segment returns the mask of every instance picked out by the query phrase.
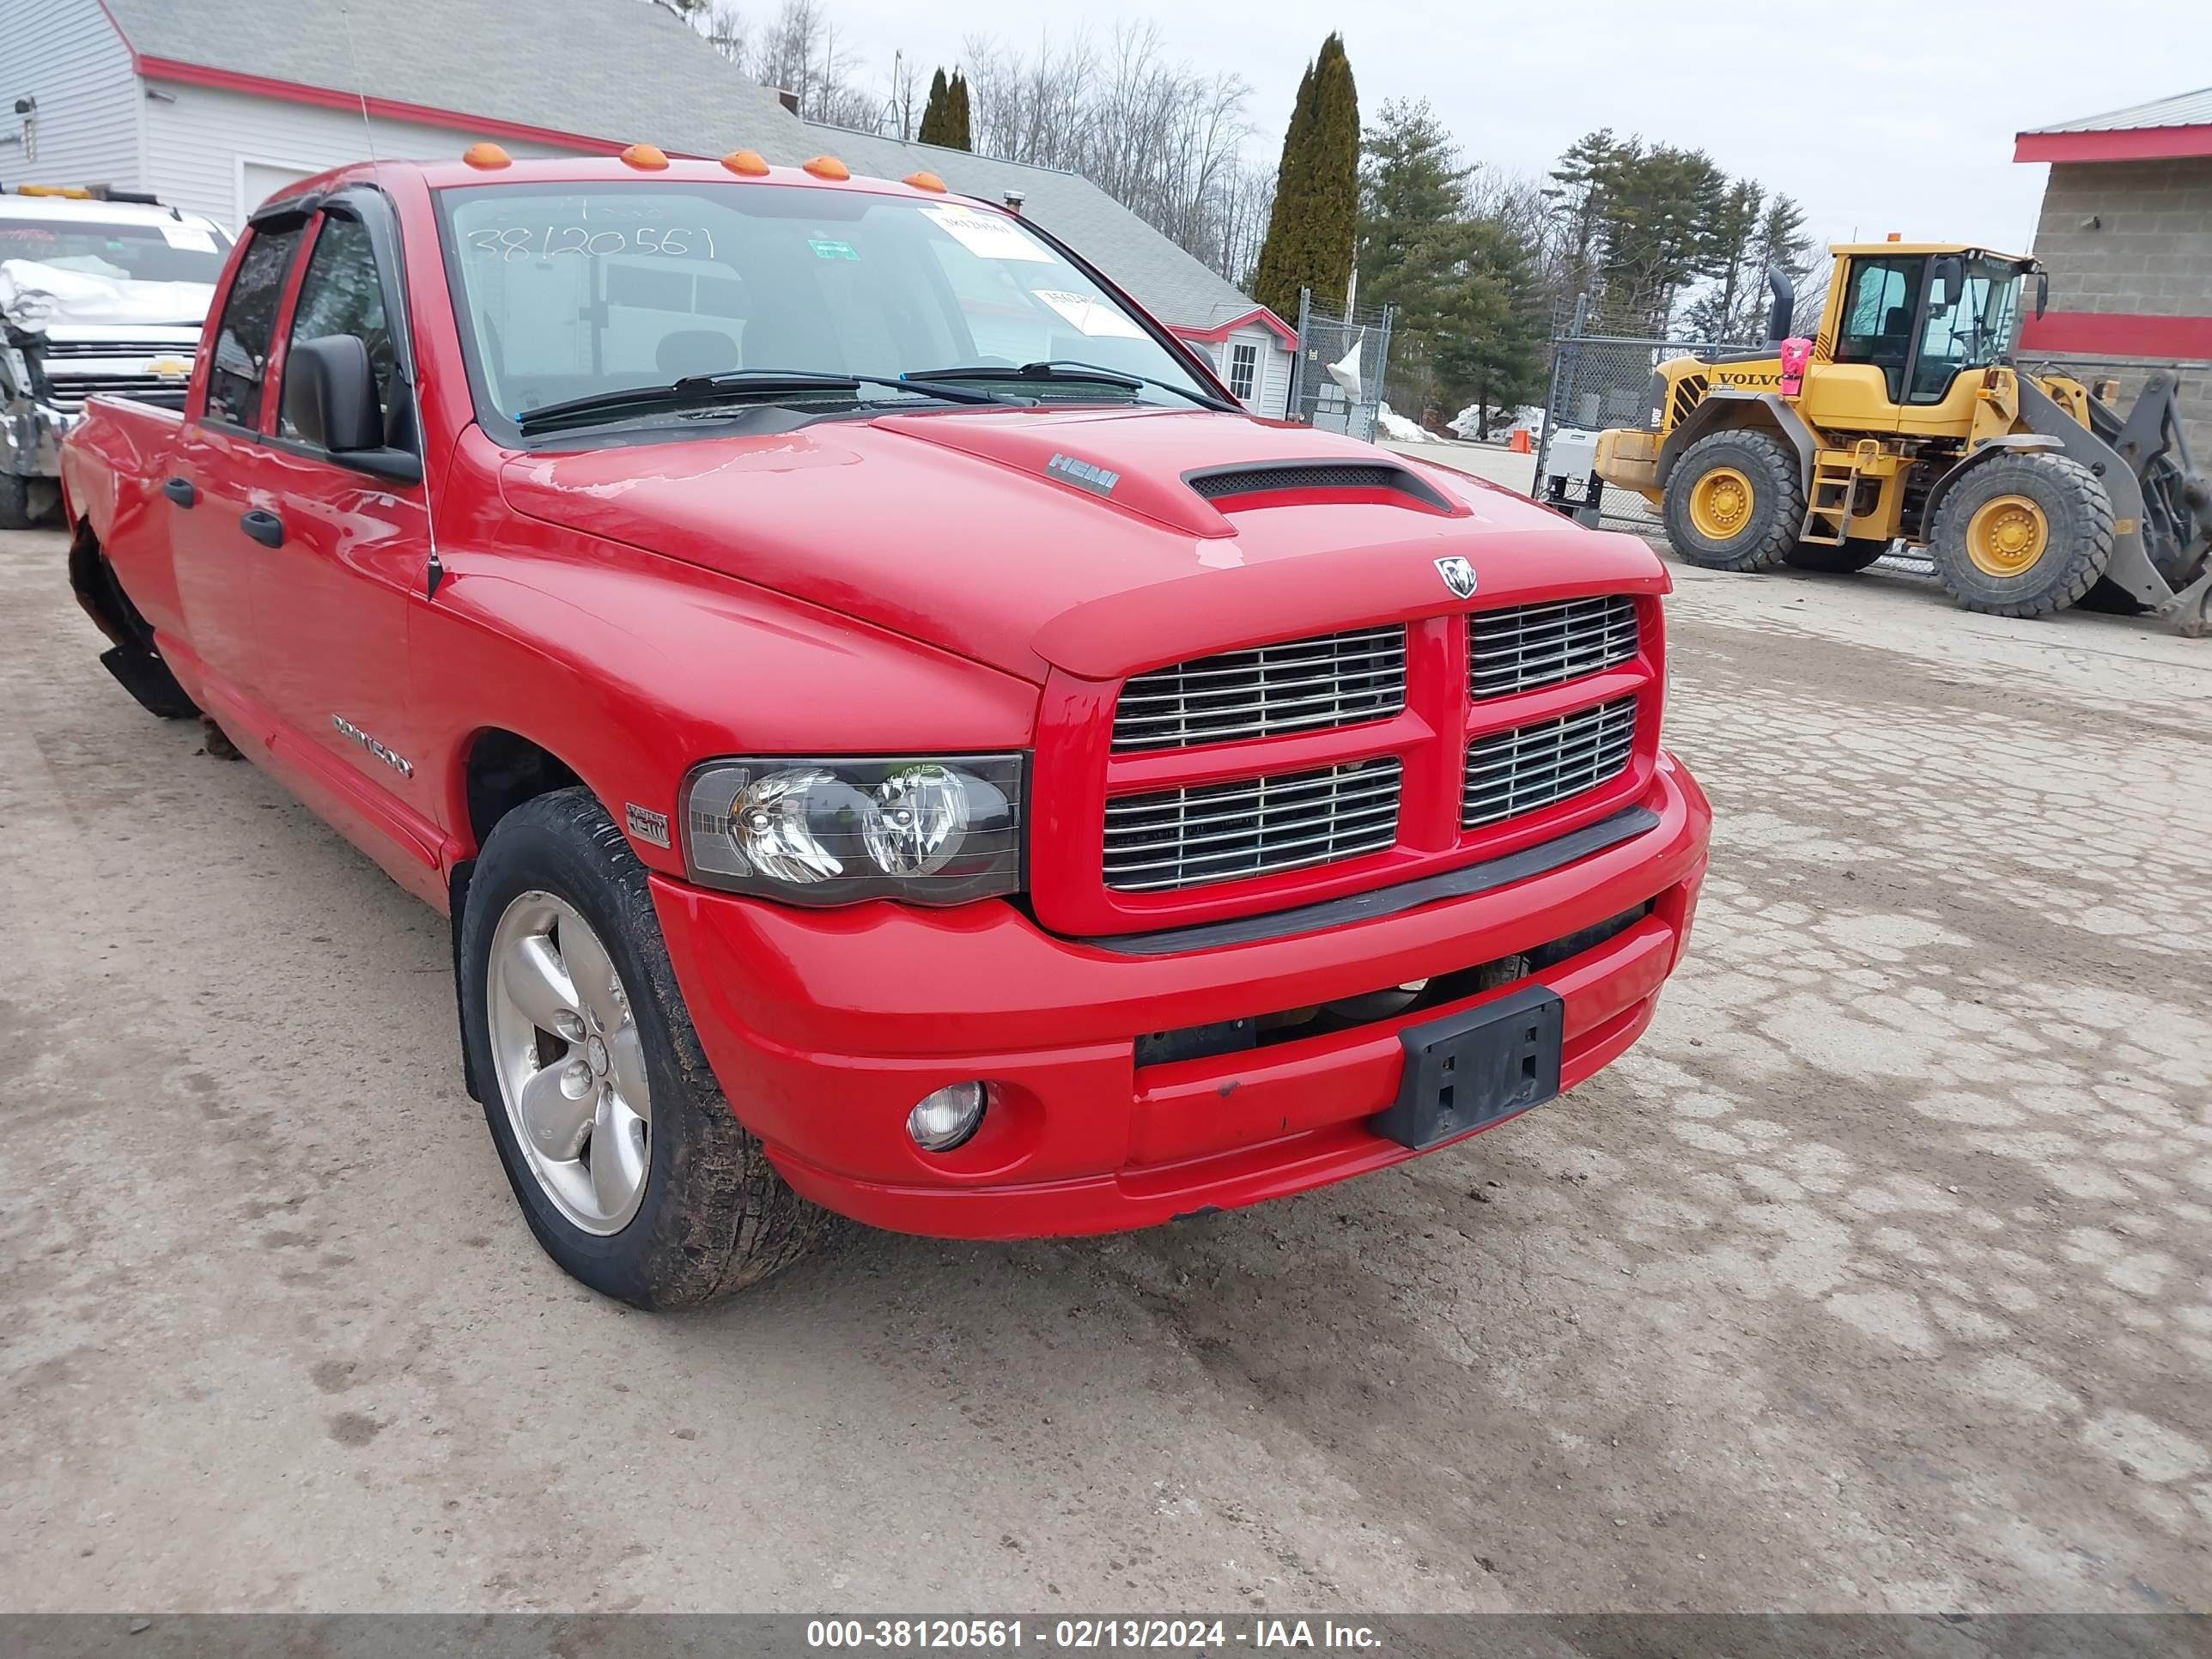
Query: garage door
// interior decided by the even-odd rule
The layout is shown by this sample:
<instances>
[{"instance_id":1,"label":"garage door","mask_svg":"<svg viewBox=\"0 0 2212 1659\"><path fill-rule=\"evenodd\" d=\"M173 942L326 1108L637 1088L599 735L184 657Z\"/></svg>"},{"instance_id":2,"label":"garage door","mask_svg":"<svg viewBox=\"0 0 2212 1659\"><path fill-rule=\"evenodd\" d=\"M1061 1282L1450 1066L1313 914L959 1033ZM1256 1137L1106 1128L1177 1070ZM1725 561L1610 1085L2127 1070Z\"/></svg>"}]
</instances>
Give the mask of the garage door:
<instances>
[{"instance_id":1,"label":"garage door","mask_svg":"<svg viewBox=\"0 0 2212 1659\"><path fill-rule=\"evenodd\" d=\"M239 217L240 224L257 207L282 187L309 175L317 169L246 161L241 162Z\"/></svg>"}]
</instances>

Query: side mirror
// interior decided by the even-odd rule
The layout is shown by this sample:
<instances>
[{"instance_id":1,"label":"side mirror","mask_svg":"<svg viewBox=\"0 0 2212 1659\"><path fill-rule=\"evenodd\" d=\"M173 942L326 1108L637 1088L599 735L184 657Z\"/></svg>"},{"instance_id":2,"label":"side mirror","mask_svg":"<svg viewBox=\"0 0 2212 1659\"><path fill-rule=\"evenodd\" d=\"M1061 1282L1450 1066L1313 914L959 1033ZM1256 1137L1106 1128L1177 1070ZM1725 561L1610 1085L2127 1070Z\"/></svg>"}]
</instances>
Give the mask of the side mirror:
<instances>
[{"instance_id":1,"label":"side mirror","mask_svg":"<svg viewBox=\"0 0 2212 1659\"><path fill-rule=\"evenodd\" d=\"M303 441L337 456L385 448L385 438L374 372L366 344L356 335L331 335L292 343L285 362L283 414Z\"/></svg>"},{"instance_id":2,"label":"side mirror","mask_svg":"<svg viewBox=\"0 0 2212 1659\"><path fill-rule=\"evenodd\" d=\"M2034 315L2039 321L2045 316L2049 295L2049 280L2047 272L2038 270Z\"/></svg>"},{"instance_id":3,"label":"side mirror","mask_svg":"<svg viewBox=\"0 0 2212 1659\"><path fill-rule=\"evenodd\" d=\"M1955 301L1963 291L1965 270L1963 259L1957 256L1948 255L1936 258L1930 268L1930 295L1939 288L1947 301Z\"/></svg>"}]
</instances>

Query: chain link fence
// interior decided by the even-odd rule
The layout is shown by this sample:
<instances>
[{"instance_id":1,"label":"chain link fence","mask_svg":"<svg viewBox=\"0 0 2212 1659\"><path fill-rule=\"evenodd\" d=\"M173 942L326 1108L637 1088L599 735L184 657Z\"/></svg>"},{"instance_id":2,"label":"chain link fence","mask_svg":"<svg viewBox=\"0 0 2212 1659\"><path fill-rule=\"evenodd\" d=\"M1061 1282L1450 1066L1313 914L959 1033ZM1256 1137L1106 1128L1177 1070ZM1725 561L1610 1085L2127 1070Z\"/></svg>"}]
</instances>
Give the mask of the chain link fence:
<instances>
[{"instance_id":1,"label":"chain link fence","mask_svg":"<svg viewBox=\"0 0 2212 1659\"><path fill-rule=\"evenodd\" d=\"M1288 406L1290 419L1371 442L1376 438L1377 410L1384 399L1395 307L1386 306L1363 310L1346 308L1338 315L1316 307L1310 290L1302 289L1298 320L1298 343Z\"/></svg>"}]
</instances>

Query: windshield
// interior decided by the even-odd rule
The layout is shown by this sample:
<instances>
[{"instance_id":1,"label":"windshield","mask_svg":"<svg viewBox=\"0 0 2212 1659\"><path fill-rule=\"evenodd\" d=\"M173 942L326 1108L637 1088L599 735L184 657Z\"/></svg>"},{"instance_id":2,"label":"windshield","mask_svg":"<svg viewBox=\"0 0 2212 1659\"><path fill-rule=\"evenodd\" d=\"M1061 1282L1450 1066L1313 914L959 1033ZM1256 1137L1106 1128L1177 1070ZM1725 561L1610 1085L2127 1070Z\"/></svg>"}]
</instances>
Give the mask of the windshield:
<instances>
[{"instance_id":1,"label":"windshield","mask_svg":"<svg viewBox=\"0 0 2212 1659\"><path fill-rule=\"evenodd\" d=\"M842 401L904 401L897 378L955 368L1074 362L1163 383L1155 386L1064 374L1010 392L1025 401L1190 404L1183 390L1212 398L1159 339L1074 265L1010 216L958 204L826 189L642 181L638 184L468 186L440 192L440 211L458 312L465 321L480 416L503 428L531 410L605 393L746 369L872 377Z\"/></svg>"},{"instance_id":2,"label":"windshield","mask_svg":"<svg viewBox=\"0 0 2212 1659\"><path fill-rule=\"evenodd\" d=\"M1948 375L1960 368L1987 367L1999 362L2010 346L2025 272L2014 263L1976 257L1947 270L1940 260L1930 284L1929 316L1921 345L1921 367L1929 374Z\"/></svg>"},{"instance_id":3,"label":"windshield","mask_svg":"<svg viewBox=\"0 0 2212 1659\"><path fill-rule=\"evenodd\" d=\"M213 284L218 280L229 241L209 228L177 222L137 224L96 224L62 218L40 219L0 217L0 260L21 259L115 281L182 282Z\"/></svg>"}]
</instances>

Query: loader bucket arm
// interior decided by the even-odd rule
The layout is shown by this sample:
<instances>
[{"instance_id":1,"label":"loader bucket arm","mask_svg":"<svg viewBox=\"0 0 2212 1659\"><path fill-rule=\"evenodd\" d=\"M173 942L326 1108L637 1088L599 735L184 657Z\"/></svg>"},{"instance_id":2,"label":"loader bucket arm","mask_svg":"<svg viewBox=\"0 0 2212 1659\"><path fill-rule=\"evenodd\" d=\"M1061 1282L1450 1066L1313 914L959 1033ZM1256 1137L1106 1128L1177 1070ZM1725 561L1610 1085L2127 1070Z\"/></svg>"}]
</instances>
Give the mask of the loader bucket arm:
<instances>
[{"instance_id":1,"label":"loader bucket arm","mask_svg":"<svg viewBox=\"0 0 2212 1659\"><path fill-rule=\"evenodd\" d=\"M2152 375L2136 406L2109 438L2097 431L2099 405L2092 403L2092 425L2083 427L2028 375L2018 378L2021 420L2032 432L2055 439L2063 452L2098 474L2110 497L2115 520L2114 550L2103 579L2143 608L2172 617L2185 633L2198 634L2186 612L2193 605L2201 625L2212 584L2197 568L2204 563L2205 536L2195 514L2176 515L2176 504L2164 487L2145 493L2144 478L2159 459L2177 452L2184 468L2187 459L2173 406L2171 376ZM2179 563L2162 544L2163 562L2153 558L2154 538L2172 538L2179 542Z\"/></svg>"}]
</instances>

